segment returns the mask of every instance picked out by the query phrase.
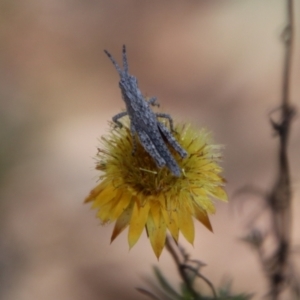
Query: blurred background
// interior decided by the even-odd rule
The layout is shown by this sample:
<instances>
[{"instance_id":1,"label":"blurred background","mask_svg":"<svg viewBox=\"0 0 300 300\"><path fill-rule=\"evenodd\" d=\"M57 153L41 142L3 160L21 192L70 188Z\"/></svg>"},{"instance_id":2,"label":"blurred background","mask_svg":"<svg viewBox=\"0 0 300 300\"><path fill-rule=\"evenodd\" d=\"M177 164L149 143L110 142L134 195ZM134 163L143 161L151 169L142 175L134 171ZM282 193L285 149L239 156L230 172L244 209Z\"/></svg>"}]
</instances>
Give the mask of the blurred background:
<instances>
[{"instance_id":1,"label":"blurred background","mask_svg":"<svg viewBox=\"0 0 300 300\"><path fill-rule=\"evenodd\" d=\"M152 266L157 264L176 285L179 279L169 254L165 250L158 263L145 234L129 253L125 232L110 246L110 236L114 225L101 226L88 205L83 205L83 200L96 184L98 173L94 168L99 137L107 132L109 119L124 108L118 84L118 74L102 50L106 49L121 63L121 45L127 45L130 72L138 78L142 92L149 96L157 96L163 111L168 112L178 121L192 122L197 128L205 127L212 131L216 142L225 145L223 165L229 199L239 187L249 184L269 190L276 176L278 140L273 137L268 118L269 112L280 105L283 59L282 31L286 23L285 0L192 1L76 0L1 0L0 5L0 209L0 298L5 300L100 299L147 299L136 291L134 287L147 287L146 278L153 277ZM255 300L261 298L268 287L256 256L247 246L238 240L244 233L249 210L238 210L230 203L216 202L217 214L211 217L214 233L209 232L200 224L196 224L196 237L194 247L186 243L181 236L180 241L191 255L207 264L203 272L217 287L228 278L232 278L234 292L256 292ZM300 125L298 116L293 124L289 149L294 196L293 209L293 245L300 245L300 230L299 179L300 171ZM300 106L300 47L298 38L295 45L291 97L292 104ZM300 5L296 0L296 36L299 37Z\"/></svg>"}]
</instances>

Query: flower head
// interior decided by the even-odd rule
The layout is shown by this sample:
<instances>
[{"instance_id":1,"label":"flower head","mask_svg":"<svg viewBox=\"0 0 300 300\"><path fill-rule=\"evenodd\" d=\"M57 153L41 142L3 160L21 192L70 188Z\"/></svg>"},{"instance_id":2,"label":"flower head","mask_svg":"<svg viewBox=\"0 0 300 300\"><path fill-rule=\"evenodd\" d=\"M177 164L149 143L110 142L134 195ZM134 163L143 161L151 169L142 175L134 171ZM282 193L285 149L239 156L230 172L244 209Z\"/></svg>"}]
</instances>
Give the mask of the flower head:
<instances>
[{"instance_id":1,"label":"flower head","mask_svg":"<svg viewBox=\"0 0 300 300\"><path fill-rule=\"evenodd\" d=\"M199 131L186 124L175 126L175 138L188 153L187 158L183 159L170 147L169 148L182 170L182 176L176 177L165 167L159 170L154 161L138 142L134 156L132 155L133 143L127 121L127 126L110 130L110 135L102 138L103 147L98 150L96 169L104 171L100 178L101 182L91 191L85 202L92 202L92 207L98 211L97 216L103 224L116 221L111 239L112 242L126 227L129 227L128 236L129 248L133 247L145 228L155 254L159 257L165 244L167 229L177 242L180 231L191 244L194 240L194 229L193 216L210 230L212 229L207 213L215 213L215 207L210 197L214 197L227 202L227 195L223 188L225 180L220 176L222 169L218 164L220 157L220 146L212 145L210 135L205 129Z\"/></svg>"}]
</instances>

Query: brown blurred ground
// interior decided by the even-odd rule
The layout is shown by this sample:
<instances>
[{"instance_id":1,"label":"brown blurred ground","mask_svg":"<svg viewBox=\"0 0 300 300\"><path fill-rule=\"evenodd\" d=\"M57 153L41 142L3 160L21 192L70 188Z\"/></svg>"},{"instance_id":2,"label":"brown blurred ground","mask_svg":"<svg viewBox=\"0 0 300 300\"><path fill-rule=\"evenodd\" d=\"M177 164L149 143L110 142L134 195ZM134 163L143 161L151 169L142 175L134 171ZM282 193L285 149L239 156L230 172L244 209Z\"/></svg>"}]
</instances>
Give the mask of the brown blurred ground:
<instances>
[{"instance_id":1,"label":"brown blurred ground","mask_svg":"<svg viewBox=\"0 0 300 300\"><path fill-rule=\"evenodd\" d=\"M94 212L81 203L96 181L97 172L93 170L98 138L108 129L107 121L124 107L117 84L118 74L102 51L107 48L119 62L122 43L127 45L131 73L138 77L141 90L149 96L157 96L163 109L182 121L189 121L213 130L216 142L226 145L223 164L228 182L227 189L230 196L240 185L251 184L268 188L275 176L277 140L273 138L268 119L268 112L280 103L283 49L280 36L285 24L284 0L222 1L119 1L39 0L25 1L3 0L0 4L0 119L1 156L0 185L1 209L0 274L0 297L5 300L100 299L144 299L133 288L145 285L143 278L152 275L151 266L157 263L145 235L129 253L125 233L109 246L112 226L100 227ZM243 234L243 223L248 212L234 214L231 206L219 202L217 213L212 219L214 235L197 224L194 248L182 241L190 253L208 264L204 272L218 287L226 277L232 277L234 291L255 292L259 299L267 287L254 253L236 239ZM294 193L294 219L293 240L295 245L300 243L299 166L300 131L299 118L294 123L290 144L290 156ZM292 102L299 106L300 53L299 38L296 45L293 74ZM168 254L164 252L158 264L176 284L178 279ZM299 37L300 6L297 1L297 33Z\"/></svg>"}]
</instances>

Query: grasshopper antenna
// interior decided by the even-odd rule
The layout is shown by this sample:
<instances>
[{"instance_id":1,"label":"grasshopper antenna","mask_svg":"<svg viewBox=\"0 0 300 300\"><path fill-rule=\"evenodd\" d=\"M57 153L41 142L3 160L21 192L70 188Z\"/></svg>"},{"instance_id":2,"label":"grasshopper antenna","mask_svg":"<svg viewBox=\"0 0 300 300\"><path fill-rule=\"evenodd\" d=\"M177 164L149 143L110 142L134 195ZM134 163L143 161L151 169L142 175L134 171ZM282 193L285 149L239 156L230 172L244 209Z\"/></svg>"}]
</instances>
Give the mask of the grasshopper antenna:
<instances>
[{"instance_id":1,"label":"grasshopper antenna","mask_svg":"<svg viewBox=\"0 0 300 300\"><path fill-rule=\"evenodd\" d=\"M104 50L105 53L109 58L112 62L118 72L120 76L122 75L122 71L121 69L115 60L110 53L106 50ZM125 54L125 60L126 58L126 52ZM127 59L126 61L126 66L127 64ZM128 65L127 68L128 70ZM125 47L124 45L123 47ZM123 50L124 52L124 49Z\"/></svg>"},{"instance_id":2,"label":"grasshopper antenna","mask_svg":"<svg viewBox=\"0 0 300 300\"><path fill-rule=\"evenodd\" d=\"M123 52L122 50L123 54L123 64L124 72L127 73L128 73L128 64L126 51L126 47L127 46L123 45Z\"/></svg>"}]
</instances>

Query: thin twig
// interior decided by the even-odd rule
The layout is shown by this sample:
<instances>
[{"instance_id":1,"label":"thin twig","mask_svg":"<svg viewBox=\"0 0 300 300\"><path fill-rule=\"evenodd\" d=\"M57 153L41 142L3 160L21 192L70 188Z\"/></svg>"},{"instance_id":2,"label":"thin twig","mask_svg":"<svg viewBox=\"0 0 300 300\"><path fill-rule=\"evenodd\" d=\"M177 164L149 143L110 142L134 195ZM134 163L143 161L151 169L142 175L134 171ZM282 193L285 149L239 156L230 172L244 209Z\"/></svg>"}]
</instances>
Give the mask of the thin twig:
<instances>
[{"instance_id":1,"label":"thin twig","mask_svg":"<svg viewBox=\"0 0 300 300\"><path fill-rule=\"evenodd\" d=\"M280 112L279 120L275 121L271 118L270 119L273 128L276 134L279 138L278 169L277 177L271 190L268 194L262 193L261 195L265 194L265 204L270 212L271 219L270 230L267 235L263 235L258 231L259 240L255 239L251 235L243 240L250 241L257 251L259 256L260 262L270 283L270 290L269 294L273 300L279 299L282 291L287 287L294 291L296 296L299 290L294 288L298 284L290 257L291 239L292 210L291 206L292 198L292 193L287 149L290 132L291 122L295 113L295 109L290 105L292 58L294 43L294 4L293 0L286 0L287 24L282 35L284 43L284 58L282 78L282 86L281 103L280 107L272 111L271 115L276 111ZM275 244L275 248L270 255L266 250L267 245L266 241L267 237L274 238ZM255 219L253 219L252 227L254 227ZM259 207L262 211L263 206Z\"/></svg>"},{"instance_id":2,"label":"thin twig","mask_svg":"<svg viewBox=\"0 0 300 300\"><path fill-rule=\"evenodd\" d=\"M283 108L285 105L287 109L290 101L290 83L292 63L292 56L294 37L294 13L293 15L294 5L293 0L287 0L286 5L287 3L287 17L288 23L283 33L283 37L285 44L285 55L284 62L283 81L282 96L282 100Z\"/></svg>"},{"instance_id":3,"label":"thin twig","mask_svg":"<svg viewBox=\"0 0 300 300\"><path fill-rule=\"evenodd\" d=\"M198 296L191 283L187 275L184 271L184 270L181 266L181 264L180 259L171 245L170 239L171 238L167 237L166 242L166 247L168 251L169 251L176 264L178 271L180 275L184 281L186 285L189 290L193 295L196 300Z\"/></svg>"},{"instance_id":4,"label":"thin twig","mask_svg":"<svg viewBox=\"0 0 300 300\"><path fill-rule=\"evenodd\" d=\"M193 272L207 284L210 288L213 294L215 300L216 298L217 300L217 294L213 285L209 279L208 279L198 271L194 268L188 265L182 265L182 268L185 269L191 270Z\"/></svg>"},{"instance_id":5,"label":"thin twig","mask_svg":"<svg viewBox=\"0 0 300 300\"><path fill-rule=\"evenodd\" d=\"M179 273L182 278L184 281L188 289L192 294L194 296L194 300L199 298L199 296L195 290L194 290L192 282L186 272L186 270L190 270L197 276L203 280L210 288L212 292L214 299L217 299L217 294L215 289L212 283L195 268L187 264L190 262L190 261L188 257L183 251L183 249L181 249L181 253L184 259L184 262L182 263L179 257L176 253L170 242L169 236L166 240L166 247L168 251L169 251L175 262ZM201 262L198 266L202 266ZM191 261L194 262L196 261Z\"/></svg>"},{"instance_id":6,"label":"thin twig","mask_svg":"<svg viewBox=\"0 0 300 300\"><path fill-rule=\"evenodd\" d=\"M292 196L287 149L290 130L291 121L296 111L290 105L290 83L292 63L293 40L294 34L293 0L287 0L287 16L288 22L283 34L285 50L284 58L283 77L281 115L279 123L271 120L274 129L277 133L279 137L279 164L278 177L267 201L272 212L272 220L275 236L277 240L277 248L274 254L267 261L265 267L269 275L272 299L277 300L283 288L288 282L287 274L289 267L290 242L291 228L291 202Z\"/></svg>"}]
</instances>

